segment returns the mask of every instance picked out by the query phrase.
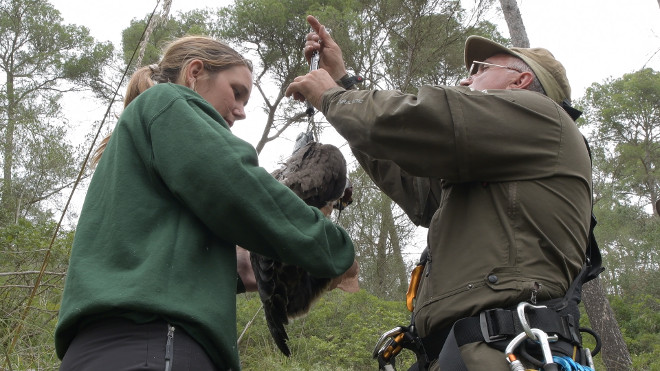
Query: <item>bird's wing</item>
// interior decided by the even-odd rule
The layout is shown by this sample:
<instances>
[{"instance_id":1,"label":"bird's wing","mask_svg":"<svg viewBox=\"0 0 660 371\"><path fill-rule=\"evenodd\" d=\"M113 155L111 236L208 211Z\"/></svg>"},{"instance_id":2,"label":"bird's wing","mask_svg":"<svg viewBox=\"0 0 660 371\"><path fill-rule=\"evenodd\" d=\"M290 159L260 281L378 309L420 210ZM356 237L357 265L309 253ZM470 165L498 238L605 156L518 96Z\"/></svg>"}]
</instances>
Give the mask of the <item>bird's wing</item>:
<instances>
[{"instance_id":1,"label":"bird's wing","mask_svg":"<svg viewBox=\"0 0 660 371\"><path fill-rule=\"evenodd\" d=\"M287 356L291 354L287 344L288 336L284 326L289 323L286 311L288 300L287 288L283 280L279 277L283 267L283 263L251 252L250 257L257 284L259 295L263 305L267 325L270 333L280 351Z\"/></svg>"},{"instance_id":2,"label":"bird's wing","mask_svg":"<svg viewBox=\"0 0 660 371\"><path fill-rule=\"evenodd\" d=\"M327 278L317 278L312 276L307 272L296 266L288 265L284 267L289 271L286 275L288 279L286 285L288 290L286 312L289 319L294 319L306 315L309 311L311 307L322 295L328 289L331 279Z\"/></svg>"},{"instance_id":3,"label":"bird's wing","mask_svg":"<svg viewBox=\"0 0 660 371\"><path fill-rule=\"evenodd\" d=\"M300 267L280 262L251 252L251 260L269 331L279 349L286 355L291 355L287 343L288 337L285 327L291 319L307 314L312 305L329 287L331 279L322 279L314 277ZM346 173L346 162L338 147L312 142L295 150L292 156L278 169L270 174L288 187L309 205L320 208L340 198L344 194L347 180Z\"/></svg>"}]
</instances>

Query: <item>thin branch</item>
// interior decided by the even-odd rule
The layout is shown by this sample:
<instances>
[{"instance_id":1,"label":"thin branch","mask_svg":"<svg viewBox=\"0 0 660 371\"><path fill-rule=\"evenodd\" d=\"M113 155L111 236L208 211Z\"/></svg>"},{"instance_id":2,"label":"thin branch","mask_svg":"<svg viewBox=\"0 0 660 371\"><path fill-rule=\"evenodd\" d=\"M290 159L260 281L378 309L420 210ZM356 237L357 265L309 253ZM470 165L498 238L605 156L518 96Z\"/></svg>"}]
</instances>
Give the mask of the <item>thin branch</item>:
<instances>
[{"instance_id":1,"label":"thin branch","mask_svg":"<svg viewBox=\"0 0 660 371\"><path fill-rule=\"evenodd\" d=\"M20 276L38 274L41 272L36 270L34 271L13 272L0 272L0 276ZM66 272L44 272L45 275L66 276Z\"/></svg>"},{"instance_id":2,"label":"thin branch","mask_svg":"<svg viewBox=\"0 0 660 371\"><path fill-rule=\"evenodd\" d=\"M255 313L251 320L247 323L237 341L237 344L240 344L243 337L246 332L251 325L254 320L259 312L263 307L263 304L262 304Z\"/></svg>"}]
</instances>

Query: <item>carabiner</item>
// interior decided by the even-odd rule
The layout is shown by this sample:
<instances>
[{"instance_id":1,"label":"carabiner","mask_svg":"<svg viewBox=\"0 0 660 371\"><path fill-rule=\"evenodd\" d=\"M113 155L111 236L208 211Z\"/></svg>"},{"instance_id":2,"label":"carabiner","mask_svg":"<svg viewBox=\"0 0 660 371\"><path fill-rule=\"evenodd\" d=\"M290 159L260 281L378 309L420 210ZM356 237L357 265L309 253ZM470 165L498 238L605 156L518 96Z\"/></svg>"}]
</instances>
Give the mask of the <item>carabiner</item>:
<instances>
[{"instance_id":1,"label":"carabiner","mask_svg":"<svg viewBox=\"0 0 660 371\"><path fill-rule=\"evenodd\" d=\"M559 371L559 365L554 362L550 346L550 341L558 341L558 335L549 336L546 332L536 328L532 328L531 331L535 336L535 341L540 344L543 355L544 360L544 364L542 367L542 371Z\"/></svg>"},{"instance_id":2,"label":"carabiner","mask_svg":"<svg viewBox=\"0 0 660 371\"><path fill-rule=\"evenodd\" d=\"M514 353L515 349L524 341L528 338L527 332L522 332L511 340L505 349L506 360L509 362L509 366L511 371L525 371L525 367L522 364L520 360L518 360Z\"/></svg>"},{"instance_id":3,"label":"carabiner","mask_svg":"<svg viewBox=\"0 0 660 371\"><path fill-rule=\"evenodd\" d=\"M388 346L390 346L394 340L392 338L396 337L396 336L401 334L407 330L403 326L398 326L382 334L378 341L372 354L373 358L377 358L380 354L384 353ZM390 340L387 343L386 340Z\"/></svg>"},{"instance_id":4,"label":"carabiner","mask_svg":"<svg viewBox=\"0 0 660 371\"><path fill-rule=\"evenodd\" d=\"M546 306L536 306L526 302L520 302L517 307L517 313L521 324L524 331L531 340L537 340L527 320L525 313L525 308L539 309L543 309L548 307Z\"/></svg>"},{"instance_id":5,"label":"carabiner","mask_svg":"<svg viewBox=\"0 0 660 371\"><path fill-rule=\"evenodd\" d=\"M514 352L520 344L522 344L525 340L529 338L539 343L541 347L544 359L544 364L542 369L545 371L558 371L557 365L554 361L552 355L549 343L552 341L558 341L558 335L549 336L542 330L535 328L531 328L530 331L533 337L528 336L527 332L522 332L512 339L505 349L506 360L509 362L510 371L524 371L526 369L520 360L515 356Z\"/></svg>"}]
</instances>

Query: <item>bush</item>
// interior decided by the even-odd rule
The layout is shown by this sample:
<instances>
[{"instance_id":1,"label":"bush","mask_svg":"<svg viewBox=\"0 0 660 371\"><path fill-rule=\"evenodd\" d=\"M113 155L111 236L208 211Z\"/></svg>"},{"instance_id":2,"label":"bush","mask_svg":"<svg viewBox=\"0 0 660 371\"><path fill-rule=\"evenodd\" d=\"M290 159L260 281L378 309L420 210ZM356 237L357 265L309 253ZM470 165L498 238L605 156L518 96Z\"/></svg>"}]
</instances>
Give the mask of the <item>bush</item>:
<instances>
[{"instance_id":1,"label":"bush","mask_svg":"<svg viewBox=\"0 0 660 371\"><path fill-rule=\"evenodd\" d=\"M407 310L404 301L385 301L363 291L353 294L349 294L335 289L319 300L306 317L294 321L287 328L292 356L288 358L281 354L272 341L262 313L257 316L239 345L243 370L273 369L278 370L359 370L377 369L377 361L372 358L372 353L376 344L382 333L397 326L409 324L410 314ZM239 300L238 313L239 320L238 324L239 334L261 304L257 295L249 293L244 300ZM415 356L411 351L403 350L397 358L398 369L405 370L415 362Z\"/></svg>"}]
</instances>

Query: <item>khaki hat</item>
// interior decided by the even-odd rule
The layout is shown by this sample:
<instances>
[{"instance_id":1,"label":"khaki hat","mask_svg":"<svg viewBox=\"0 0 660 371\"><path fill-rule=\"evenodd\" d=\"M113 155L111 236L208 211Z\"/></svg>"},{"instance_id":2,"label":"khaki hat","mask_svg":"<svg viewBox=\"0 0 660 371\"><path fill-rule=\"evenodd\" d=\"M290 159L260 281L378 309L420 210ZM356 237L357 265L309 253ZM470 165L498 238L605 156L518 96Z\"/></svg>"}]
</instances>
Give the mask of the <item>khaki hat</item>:
<instances>
[{"instance_id":1,"label":"khaki hat","mask_svg":"<svg viewBox=\"0 0 660 371\"><path fill-rule=\"evenodd\" d=\"M571 90L564 67L554 57L547 49L541 48L509 48L483 37L473 35L468 37L466 41L464 55L466 67L469 69L474 61L482 61L494 55L502 53L512 55L524 61L533 71L543 87L547 96L560 104L565 100L571 101Z\"/></svg>"}]
</instances>

